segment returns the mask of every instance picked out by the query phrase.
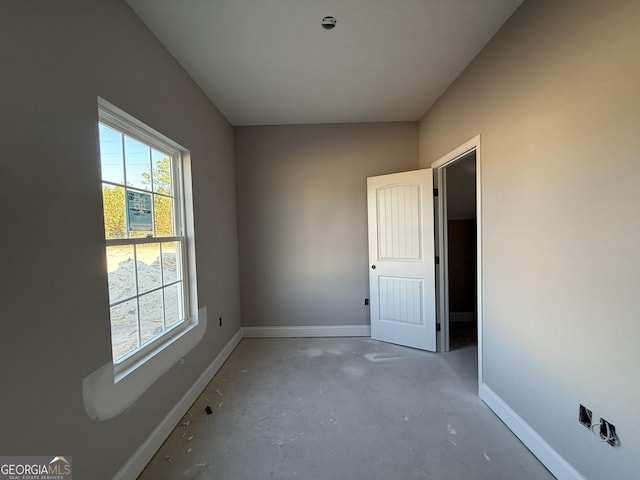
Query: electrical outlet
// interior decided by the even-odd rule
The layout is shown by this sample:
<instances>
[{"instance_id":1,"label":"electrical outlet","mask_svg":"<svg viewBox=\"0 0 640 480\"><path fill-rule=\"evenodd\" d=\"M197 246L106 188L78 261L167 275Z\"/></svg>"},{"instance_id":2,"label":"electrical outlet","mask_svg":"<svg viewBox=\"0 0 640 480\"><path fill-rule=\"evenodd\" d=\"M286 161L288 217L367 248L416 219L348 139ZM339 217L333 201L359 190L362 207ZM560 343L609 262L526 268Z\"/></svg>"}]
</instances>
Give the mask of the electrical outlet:
<instances>
[{"instance_id":1,"label":"electrical outlet","mask_svg":"<svg viewBox=\"0 0 640 480\"><path fill-rule=\"evenodd\" d=\"M579 423L580 423L587 428L590 429L592 424L592 411L586 407L581 404L579 406Z\"/></svg>"},{"instance_id":2,"label":"electrical outlet","mask_svg":"<svg viewBox=\"0 0 640 480\"><path fill-rule=\"evenodd\" d=\"M587 428L598 438L603 442L605 442L612 446L615 446L621 444L617 435L615 426L601 417L598 423L593 423L593 415L592 411L580 403L579 408L579 423Z\"/></svg>"},{"instance_id":3,"label":"electrical outlet","mask_svg":"<svg viewBox=\"0 0 640 480\"><path fill-rule=\"evenodd\" d=\"M599 435L602 440L607 442L609 445L614 446L618 443L618 435L617 437L615 426L607 421L601 417L600 422Z\"/></svg>"}]
</instances>

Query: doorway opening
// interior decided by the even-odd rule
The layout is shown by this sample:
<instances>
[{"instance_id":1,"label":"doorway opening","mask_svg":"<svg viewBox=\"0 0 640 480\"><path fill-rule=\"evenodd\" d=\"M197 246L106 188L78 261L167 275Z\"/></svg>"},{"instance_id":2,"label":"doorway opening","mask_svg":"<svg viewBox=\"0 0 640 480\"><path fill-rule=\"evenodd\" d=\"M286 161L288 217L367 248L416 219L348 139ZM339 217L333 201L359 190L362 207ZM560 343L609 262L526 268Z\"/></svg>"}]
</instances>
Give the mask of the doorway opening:
<instances>
[{"instance_id":1,"label":"doorway opening","mask_svg":"<svg viewBox=\"0 0 640 480\"><path fill-rule=\"evenodd\" d=\"M480 137L478 136L443 157L432 165L437 191L435 206L436 214L436 249L438 261L438 270L436 278L437 314L439 334L438 339L438 350L444 352L478 344L478 377L479 385L483 384L482 369L482 289L481 226Z\"/></svg>"},{"instance_id":2,"label":"doorway opening","mask_svg":"<svg viewBox=\"0 0 640 480\"><path fill-rule=\"evenodd\" d=\"M442 169L445 185L445 194L443 199L446 203L446 215L443 219L443 228L446 224L444 239L446 243L446 253L441 264L446 269L448 316L449 351L469 345L477 345L477 311L476 250L476 201L475 174L476 152L473 151Z\"/></svg>"}]
</instances>

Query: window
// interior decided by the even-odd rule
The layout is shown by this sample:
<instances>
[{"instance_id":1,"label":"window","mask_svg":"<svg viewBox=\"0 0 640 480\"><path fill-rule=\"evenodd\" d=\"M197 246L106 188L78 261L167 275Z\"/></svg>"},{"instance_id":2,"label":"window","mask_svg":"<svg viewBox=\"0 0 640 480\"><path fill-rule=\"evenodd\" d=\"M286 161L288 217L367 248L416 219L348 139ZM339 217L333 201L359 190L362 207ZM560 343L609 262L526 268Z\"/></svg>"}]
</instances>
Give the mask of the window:
<instances>
[{"instance_id":1,"label":"window","mask_svg":"<svg viewBox=\"0 0 640 480\"><path fill-rule=\"evenodd\" d=\"M185 231L185 207L182 170L183 164L181 147L128 115L100 99L99 106L99 137L108 281L113 361L116 368L126 368L152 352L172 338L189 324L187 254L187 239Z\"/></svg>"}]
</instances>

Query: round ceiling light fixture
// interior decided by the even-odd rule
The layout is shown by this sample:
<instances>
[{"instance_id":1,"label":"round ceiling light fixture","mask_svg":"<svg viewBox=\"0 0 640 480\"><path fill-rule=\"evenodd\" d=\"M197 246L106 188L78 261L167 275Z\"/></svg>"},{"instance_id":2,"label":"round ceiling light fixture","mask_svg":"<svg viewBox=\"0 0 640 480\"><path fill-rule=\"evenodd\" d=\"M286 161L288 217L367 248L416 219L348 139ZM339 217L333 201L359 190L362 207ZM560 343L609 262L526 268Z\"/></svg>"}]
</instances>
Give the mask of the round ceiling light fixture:
<instances>
[{"instance_id":1,"label":"round ceiling light fixture","mask_svg":"<svg viewBox=\"0 0 640 480\"><path fill-rule=\"evenodd\" d=\"M332 30L336 25L337 21L335 17L331 16L325 16L322 20L321 24L324 29L328 30Z\"/></svg>"}]
</instances>

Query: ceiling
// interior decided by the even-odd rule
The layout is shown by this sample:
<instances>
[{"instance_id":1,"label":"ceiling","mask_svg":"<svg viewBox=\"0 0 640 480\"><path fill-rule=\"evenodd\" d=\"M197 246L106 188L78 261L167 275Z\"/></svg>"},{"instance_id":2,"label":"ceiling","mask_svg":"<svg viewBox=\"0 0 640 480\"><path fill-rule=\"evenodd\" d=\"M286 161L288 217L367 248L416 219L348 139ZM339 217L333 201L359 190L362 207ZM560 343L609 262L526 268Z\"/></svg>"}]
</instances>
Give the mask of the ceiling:
<instances>
[{"instance_id":1,"label":"ceiling","mask_svg":"<svg viewBox=\"0 0 640 480\"><path fill-rule=\"evenodd\" d=\"M418 120L470 62L523 0L160 0L127 0L127 2L233 125L295 124ZM321 20L329 14L338 20L334 30L322 29Z\"/></svg>"}]
</instances>

